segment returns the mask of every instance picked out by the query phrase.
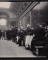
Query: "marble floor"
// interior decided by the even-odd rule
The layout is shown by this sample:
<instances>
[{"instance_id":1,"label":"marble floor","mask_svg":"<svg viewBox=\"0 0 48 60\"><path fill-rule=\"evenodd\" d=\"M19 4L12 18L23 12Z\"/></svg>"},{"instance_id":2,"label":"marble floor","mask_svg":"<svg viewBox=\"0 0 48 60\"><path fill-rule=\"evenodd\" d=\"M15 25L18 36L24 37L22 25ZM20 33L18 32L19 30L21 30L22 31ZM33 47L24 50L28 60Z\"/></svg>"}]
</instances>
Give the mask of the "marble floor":
<instances>
[{"instance_id":1,"label":"marble floor","mask_svg":"<svg viewBox=\"0 0 48 60\"><path fill-rule=\"evenodd\" d=\"M35 56L34 56L30 50L26 50L24 46L18 47L18 44L15 43L11 41L4 40L0 40L0 57L37 57Z\"/></svg>"}]
</instances>

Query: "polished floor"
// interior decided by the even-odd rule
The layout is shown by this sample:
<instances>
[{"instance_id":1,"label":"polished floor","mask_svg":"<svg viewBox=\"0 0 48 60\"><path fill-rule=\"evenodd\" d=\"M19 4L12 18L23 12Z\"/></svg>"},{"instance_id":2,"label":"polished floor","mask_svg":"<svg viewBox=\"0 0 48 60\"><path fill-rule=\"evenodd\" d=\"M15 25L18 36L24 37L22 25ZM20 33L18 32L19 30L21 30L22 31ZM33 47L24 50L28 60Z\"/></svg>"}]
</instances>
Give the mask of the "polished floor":
<instances>
[{"instance_id":1,"label":"polished floor","mask_svg":"<svg viewBox=\"0 0 48 60\"><path fill-rule=\"evenodd\" d=\"M11 41L4 40L0 40L0 57L37 57L35 56L34 56L30 50L26 50L25 47L22 46L20 47L17 46L19 45Z\"/></svg>"}]
</instances>

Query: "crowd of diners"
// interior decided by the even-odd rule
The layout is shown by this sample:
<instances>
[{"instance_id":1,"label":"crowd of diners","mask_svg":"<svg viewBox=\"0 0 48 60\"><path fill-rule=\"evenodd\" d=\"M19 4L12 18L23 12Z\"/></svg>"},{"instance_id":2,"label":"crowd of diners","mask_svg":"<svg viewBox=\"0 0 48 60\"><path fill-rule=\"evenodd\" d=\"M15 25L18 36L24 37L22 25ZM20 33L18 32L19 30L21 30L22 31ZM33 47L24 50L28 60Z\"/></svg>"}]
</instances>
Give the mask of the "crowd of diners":
<instances>
[{"instance_id":1,"label":"crowd of diners","mask_svg":"<svg viewBox=\"0 0 48 60\"><path fill-rule=\"evenodd\" d=\"M18 44L18 47L23 46L26 48L24 49L28 49L32 51L32 53L36 55L35 52L37 53L38 52L37 56L38 55L41 56L39 55L44 56L46 56L47 58L48 54L48 26L43 26L43 24L40 24L38 23L36 28L34 28L32 27L31 29L30 24L28 24L26 29L25 30L23 26L20 26L20 28L16 27L14 27L11 29L9 29L3 32L0 30L0 41L2 37L2 41L4 37L4 41L6 39L8 41L12 41L17 44ZM32 38L28 39L27 43L26 41L27 36ZM29 45L29 42L28 41L32 42L30 43L30 47ZM38 49L38 51L35 50ZM27 44L28 46L25 45ZM43 46L43 47L42 48L42 46Z\"/></svg>"}]
</instances>

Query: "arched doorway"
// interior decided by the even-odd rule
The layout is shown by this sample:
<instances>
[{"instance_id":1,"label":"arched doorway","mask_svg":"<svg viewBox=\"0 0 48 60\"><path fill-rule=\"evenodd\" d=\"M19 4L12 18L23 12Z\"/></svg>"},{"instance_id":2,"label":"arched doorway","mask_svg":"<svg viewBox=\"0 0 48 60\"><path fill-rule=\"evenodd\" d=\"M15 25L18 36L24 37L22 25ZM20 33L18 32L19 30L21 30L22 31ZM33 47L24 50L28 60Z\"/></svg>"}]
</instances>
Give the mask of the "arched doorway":
<instances>
[{"instance_id":1,"label":"arched doorway","mask_svg":"<svg viewBox=\"0 0 48 60\"><path fill-rule=\"evenodd\" d=\"M6 30L7 26L7 20L2 18L0 20L0 28L2 31Z\"/></svg>"}]
</instances>

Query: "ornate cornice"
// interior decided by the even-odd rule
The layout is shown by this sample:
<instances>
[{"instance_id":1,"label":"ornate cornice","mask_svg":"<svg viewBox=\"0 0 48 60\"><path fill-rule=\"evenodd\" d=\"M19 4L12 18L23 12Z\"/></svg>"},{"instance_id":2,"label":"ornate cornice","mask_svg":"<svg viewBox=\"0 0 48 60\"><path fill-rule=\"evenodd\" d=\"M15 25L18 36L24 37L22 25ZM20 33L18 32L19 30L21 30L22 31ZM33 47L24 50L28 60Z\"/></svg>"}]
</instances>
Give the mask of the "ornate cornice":
<instances>
[{"instance_id":1,"label":"ornate cornice","mask_svg":"<svg viewBox=\"0 0 48 60\"><path fill-rule=\"evenodd\" d=\"M13 21L17 22L17 19L15 18L9 18L9 21Z\"/></svg>"}]
</instances>

